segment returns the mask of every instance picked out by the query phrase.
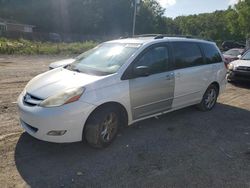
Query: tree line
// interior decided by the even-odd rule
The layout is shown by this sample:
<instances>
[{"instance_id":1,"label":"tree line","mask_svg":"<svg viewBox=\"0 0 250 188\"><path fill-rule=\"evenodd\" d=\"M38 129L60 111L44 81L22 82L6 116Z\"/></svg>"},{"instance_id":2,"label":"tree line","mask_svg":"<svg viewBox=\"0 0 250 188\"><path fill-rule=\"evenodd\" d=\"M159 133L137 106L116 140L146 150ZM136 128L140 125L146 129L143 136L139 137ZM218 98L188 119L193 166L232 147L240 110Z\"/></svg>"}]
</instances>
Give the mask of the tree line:
<instances>
[{"instance_id":1,"label":"tree line","mask_svg":"<svg viewBox=\"0 0 250 188\"><path fill-rule=\"evenodd\" d=\"M118 35L122 36L131 35L134 6L134 0L44 0L40 1L36 0L0 0L0 18L11 19L23 23L35 25L37 31L42 32L69 33L79 34L112 35ZM151 33L163 33L173 35L191 35L211 39L216 41L233 40L244 41L246 37L250 37L250 0L240 0L235 6L231 6L226 10L187 16L180 16L173 19L166 16L167 12L164 14L165 11L156 0L143 0L140 3L136 21L136 34Z\"/></svg>"}]
</instances>

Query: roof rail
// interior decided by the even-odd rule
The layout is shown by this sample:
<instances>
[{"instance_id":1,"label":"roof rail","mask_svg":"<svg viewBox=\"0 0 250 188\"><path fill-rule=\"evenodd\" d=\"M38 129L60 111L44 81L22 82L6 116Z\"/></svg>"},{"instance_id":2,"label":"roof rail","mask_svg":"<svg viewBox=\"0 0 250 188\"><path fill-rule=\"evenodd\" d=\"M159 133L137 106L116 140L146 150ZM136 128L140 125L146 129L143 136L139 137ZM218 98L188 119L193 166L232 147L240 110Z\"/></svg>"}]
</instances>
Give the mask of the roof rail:
<instances>
[{"instance_id":1,"label":"roof rail","mask_svg":"<svg viewBox=\"0 0 250 188\"><path fill-rule=\"evenodd\" d=\"M140 35L135 35L134 38L141 37L155 37L155 39L157 39L167 37L175 37L190 38L198 38L190 35L181 35L167 34L142 34Z\"/></svg>"},{"instance_id":2,"label":"roof rail","mask_svg":"<svg viewBox=\"0 0 250 188\"><path fill-rule=\"evenodd\" d=\"M160 35L155 36L154 39L162 39L166 36L160 34Z\"/></svg>"},{"instance_id":3,"label":"roof rail","mask_svg":"<svg viewBox=\"0 0 250 188\"><path fill-rule=\"evenodd\" d=\"M132 38L145 37L155 37L159 35L163 35L161 34L143 34L139 35L136 35Z\"/></svg>"},{"instance_id":4,"label":"roof rail","mask_svg":"<svg viewBox=\"0 0 250 188\"><path fill-rule=\"evenodd\" d=\"M193 39L197 39L211 41L213 42L213 40L205 38L204 38L197 36L187 35L183 35L167 34L143 34L139 35L136 35L131 38L147 37L154 37L154 39L163 39L165 37L177 37L182 38ZM128 38L128 36L124 37L119 37L122 38Z\"/></svg>"}]
</instances>

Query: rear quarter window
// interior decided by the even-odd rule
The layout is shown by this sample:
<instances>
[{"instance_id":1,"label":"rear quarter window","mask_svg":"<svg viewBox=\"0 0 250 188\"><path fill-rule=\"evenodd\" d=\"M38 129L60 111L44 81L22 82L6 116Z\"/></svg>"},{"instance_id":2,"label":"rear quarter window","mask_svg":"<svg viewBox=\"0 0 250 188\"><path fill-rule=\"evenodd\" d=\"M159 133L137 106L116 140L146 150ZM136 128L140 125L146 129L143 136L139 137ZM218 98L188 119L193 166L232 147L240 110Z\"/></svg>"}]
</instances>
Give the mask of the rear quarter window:
<instances>
[{"instance_id":1,"label":"rear quarter window","mask_svg":"<svg viewBox=\"0 0 250 188\"><path fill-rule=\"evenodd\" d=\"M201 46L203 50L205 56L205 60L206 64L208 64L219 63L223 61L219 51L215 45L214 44L210 44L202 43Z\"/></svg>"}]
</instances>

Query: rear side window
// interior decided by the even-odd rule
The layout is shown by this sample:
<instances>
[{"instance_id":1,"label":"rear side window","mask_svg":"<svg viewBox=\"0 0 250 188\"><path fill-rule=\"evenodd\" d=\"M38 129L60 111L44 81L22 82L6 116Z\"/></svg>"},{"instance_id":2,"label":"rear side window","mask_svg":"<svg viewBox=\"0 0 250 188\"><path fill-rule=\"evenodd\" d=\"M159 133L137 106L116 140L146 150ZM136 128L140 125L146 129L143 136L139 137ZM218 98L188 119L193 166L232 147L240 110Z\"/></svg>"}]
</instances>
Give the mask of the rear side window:
<instances>
[{"instance_id":1,"label":"rear side window","mask_svg":"<svg viewBox=\"0 0 250 188\"><path fill-rule=\"evenodd\" d=\"M180 69L189 67L198 66L203 64L203 59L201 51L199 46L198 45L198 44L191 42L175 42L172 44L173 48L173 52L175 61L174 68L176 69Z\"/></svg>"},{"instance_id":2,"label":"rear side window","mask_svg":"<svg viewBox=\"0 0 250 188\"><path fill-rule=\"evenodd\" d=\"M222 62L222 59L219 51L218 50L215 45L211 44L206 44L205 43L201 44L202 47L204 52L205 58L206 65L207 64L209 64Z\"/></svg>"},{"instance_id":3,"label":"rear side window","mask_svg":"<svg viewBox=\"0 0 250 188\"><path fill-rule=\"evenodd\" d=\"M168 48L165 46L160 46L152 48L148 51L135 63L134 67L141 66L148 66L150 69L150 73L153 74L164 72L167 70L168 60L169 62L168 52Z\"/></svg>"}]
</instances>

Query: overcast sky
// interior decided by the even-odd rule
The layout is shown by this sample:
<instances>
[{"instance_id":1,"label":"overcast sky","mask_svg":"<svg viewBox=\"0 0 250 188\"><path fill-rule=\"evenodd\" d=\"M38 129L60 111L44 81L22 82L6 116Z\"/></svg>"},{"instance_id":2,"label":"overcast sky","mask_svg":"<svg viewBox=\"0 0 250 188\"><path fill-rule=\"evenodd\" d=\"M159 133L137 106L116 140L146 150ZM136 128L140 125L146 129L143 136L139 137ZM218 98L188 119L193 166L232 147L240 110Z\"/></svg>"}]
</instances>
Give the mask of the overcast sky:
<instances>
[{"instance_id":1,"label":"overcast sky","mask_svg":"<svg viewBox=\"0 0 250 188\"><path fill-rule=\"evenodd\" d=\"M194 14L203 13L212 12L216 10L223 10L227 9L229 5L231 5L235 4L238 0L158 0L158 1L161 5L163 7L166 9L165 16L174 18L175 17L183 15L187 15Z\"/></svg>"}]
</instances>

